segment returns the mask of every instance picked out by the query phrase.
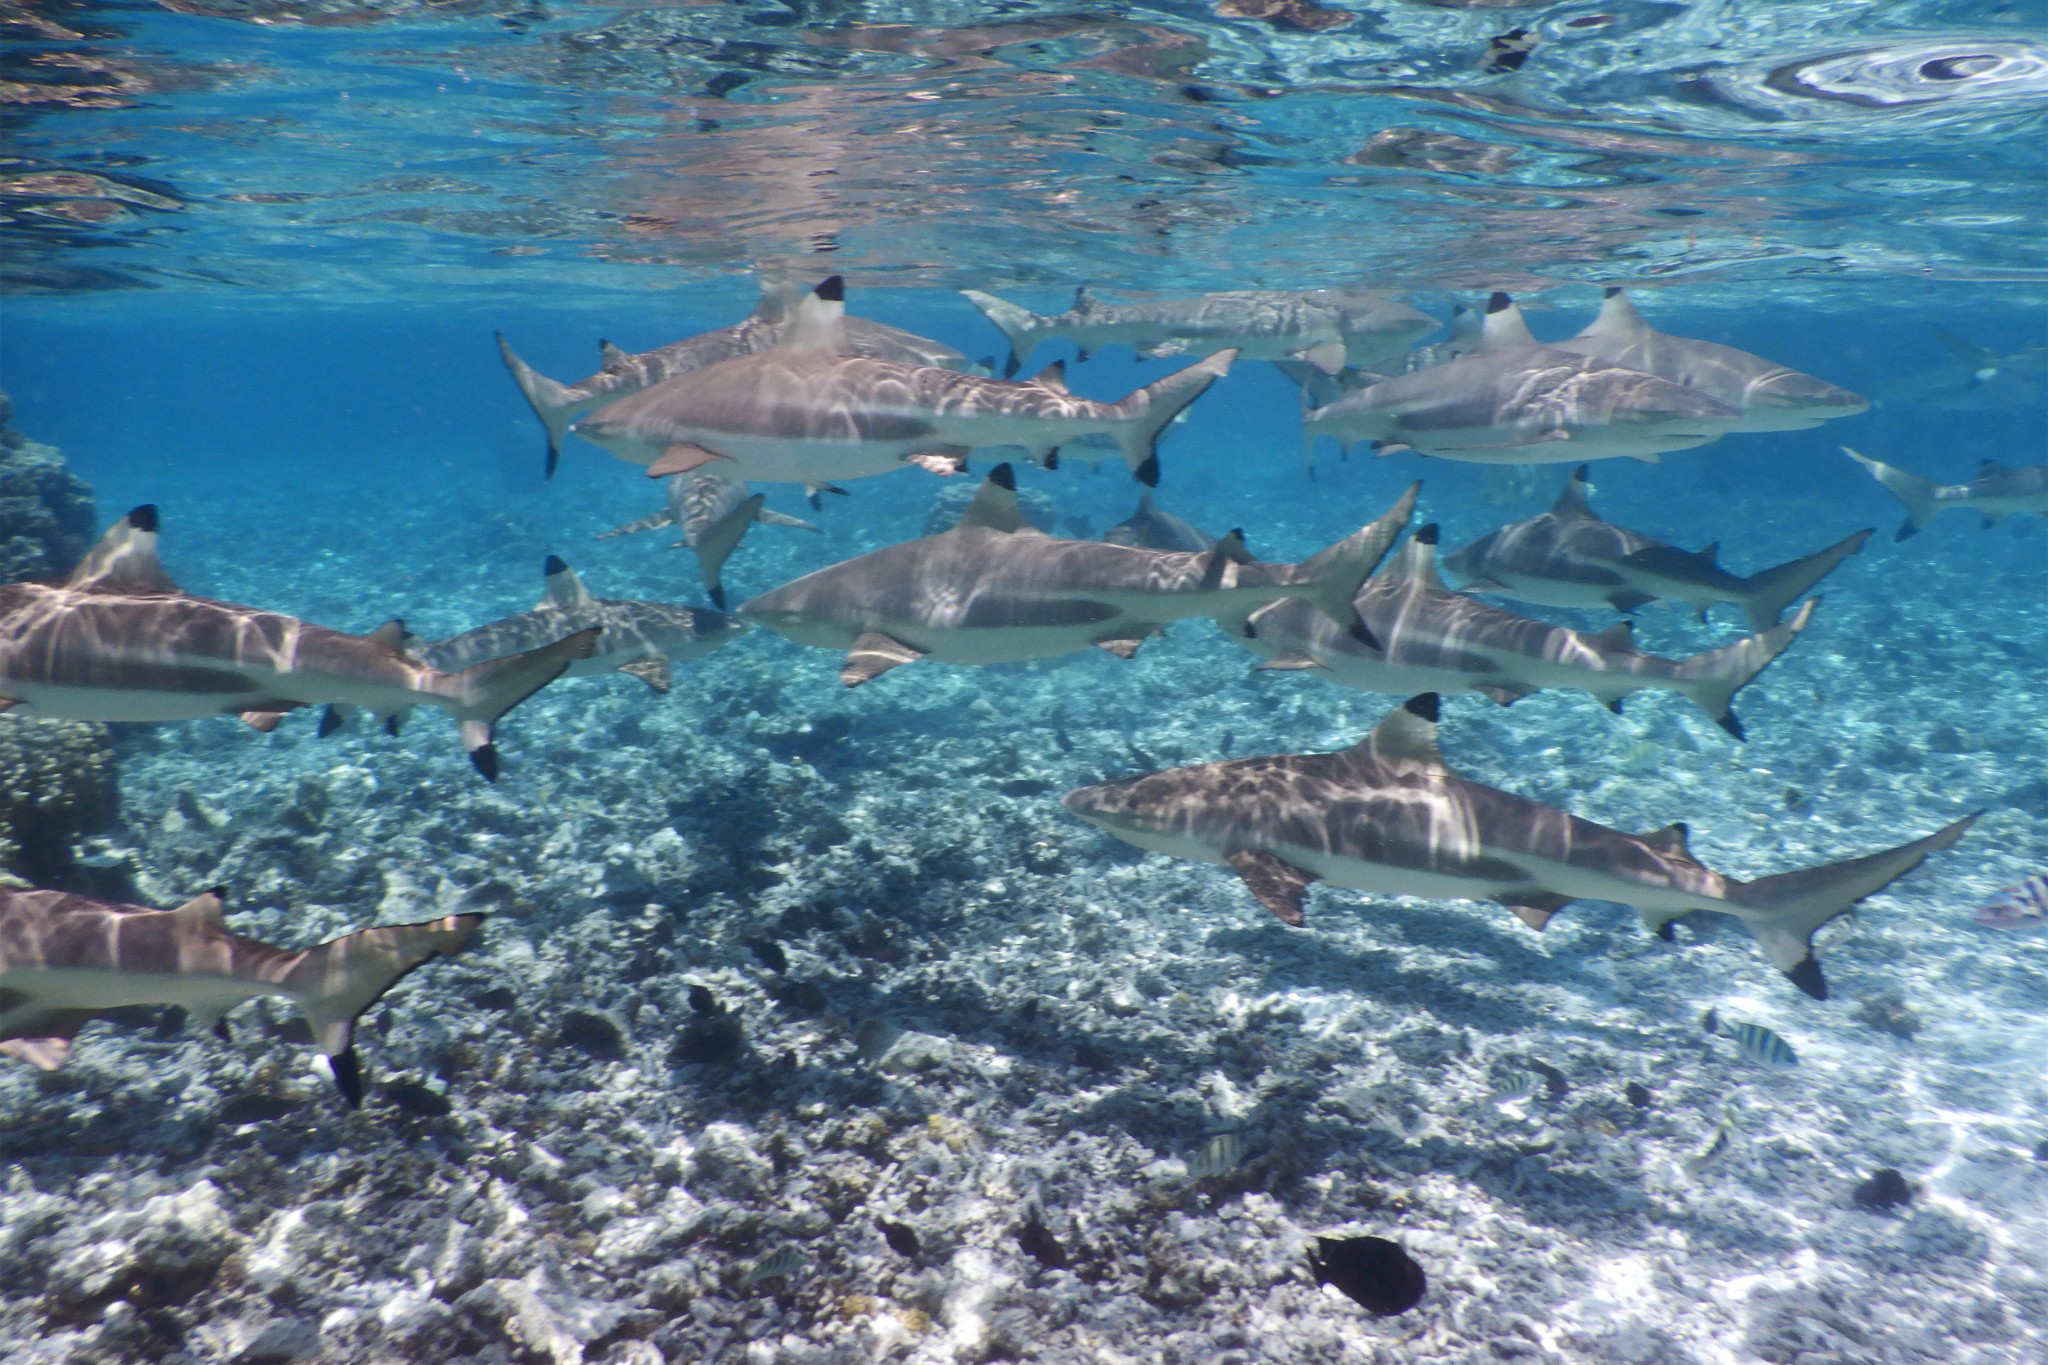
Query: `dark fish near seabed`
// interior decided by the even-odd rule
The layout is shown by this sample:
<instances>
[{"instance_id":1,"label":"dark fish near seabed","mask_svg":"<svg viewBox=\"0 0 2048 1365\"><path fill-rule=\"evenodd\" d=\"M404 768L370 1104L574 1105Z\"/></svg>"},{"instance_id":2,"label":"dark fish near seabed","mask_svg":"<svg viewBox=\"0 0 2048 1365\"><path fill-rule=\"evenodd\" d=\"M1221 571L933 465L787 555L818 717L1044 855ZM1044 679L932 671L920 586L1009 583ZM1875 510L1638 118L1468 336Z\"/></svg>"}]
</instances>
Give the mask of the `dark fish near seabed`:
<instances>
[{"instance_id":1,"label":"dark fish near seabed","mask_svg":"<svg viewBox=\"0 0 2048 1365\"><path fill-rule=\"evenodd\" d=\"M1914 1186L1895 1168L1882 1168L1857 1186L1851 1195L1854 1203L1860 1207L1876 1211L1910 1203L1915 1195Z\"/></svg>"},{"instance_id":2,"label":"dark fish near seabed","mask_svg":"<svg viewBox=\"0 0 2048 1365\"><path fill-rule=\"evenodd\" d=\"M1310 1266L1319 1284L1332 1286L1380 1317L1394 1316L1415 1306L1426 1292L1427 1276L1420 1264L1397 1243L1375 1236L1331 1238L1318 1236L1309 1256Z\"/></svg>"},{"instance_id":3,"label":"dark fish near seabed","mask_svg":"<svg viewBox=\"0 0 2048 1365\"><path fill-rule=\"evenodd\" d=\"M762 1257L751 1265L743 1278L743 1286L750 1287L768 1279L788 1277L808 1263L808 1258L802 1251L794 1247L782 1247Z\"/></svg>"},{"instance_id":4,"label":"dark fish near seabed","mask_svg":"<svg viewBox=\"0 0 2048 1365\"><path fill-rule=\"evenodd\" d=\"M2042 873L2006 891L1976 911L1973 920L1980 926L2003 930L2037 930L2048 922L2048 873Z\"/></svg>"}]
</instances>

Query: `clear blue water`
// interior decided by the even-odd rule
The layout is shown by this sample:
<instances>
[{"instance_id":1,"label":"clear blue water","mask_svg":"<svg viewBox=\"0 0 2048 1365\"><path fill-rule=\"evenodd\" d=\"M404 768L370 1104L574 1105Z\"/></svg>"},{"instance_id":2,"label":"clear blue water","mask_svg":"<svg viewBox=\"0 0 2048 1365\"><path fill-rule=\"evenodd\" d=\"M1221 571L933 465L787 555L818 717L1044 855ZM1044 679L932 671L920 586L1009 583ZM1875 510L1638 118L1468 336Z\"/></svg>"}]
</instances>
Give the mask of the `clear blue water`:
<instances>
[{"instance_id":1,"label":"clear blue water","mask_svg":"<svg viewBox=\"0 0 2048 1365\"><path fill-rule=\"evenodd\" d=\"M641 351L742 317L757 267L847 276L853 311L997 357L1002 338L951 290L975 286L1054 312L1082 281L1108 296L1369 283L1434 314L1508 288L1545 339L1577 331L1606 283L1627 283L1659 329L1746 348L1867 394L1863 416L1593 470L1601 514L1751 571L1873 525L1872 545L1827 582L1816 624L1743 700L1744 747L1672 698L1449 702L1443 742L1465 774L1630 830L1688 820L1702 862L1748 876L1858 855L1987 807L1978 829L1881 897L1827 959L1835 1000L1798 998L1733 925L1657 944L1616 907L1574 907L1539 939L1491 909L1318 890L1307 931L1282 931L1221 868L1143 857L1061 812L1060 791L1155 766L1347 745L1396 700L1268 673L1199 621L1141 652L978 669L919 664L847 693L832 656L757 632L681 672L666 699L625 678L557 683L505 721L503 782L477 782L440 716L318 739L303 715L262 736L226 720L121 730L122 819L94 838L157 906L226 883L243 931L286 944L457 909L495 914L477 945L408 979L365 1030L371 1100L350 1117L267 1005L237 1015L237 1042L95 1025L63 1073L0 1072L10 1163L0 1353L28 1360L927 1361L2028 1361L2048 1353L2048 1093L2042 1079L2048 938L1976 928L1971 908L2048 865L2048 526L1954 515L1897 544L1898 506L1838 445L1945 480L2048 458L2047 8L2039 4L1567 4L1527 7L1167 5L1091 13L1059 5L430 6L248 3L10 15L0 376L21 434L60 447L108 520L141 501L162 507L166 566L187 589L362 632L395 615L437 637L531 605L551 552L605 596L694 601L695 570L659 536L593 539L659 504L642 472L571 440L555 480L490 334L559 379L589 373L601 338ZM1240 365L1165 442L1162 506L1283 560L1329 544L1417 479L1449 546L1547 506L1568 465L1513 473L1407 455L1303 463L1296 393L1266 365ZM827 500L818 536L759 527L727 568L735 599L922 530L939 481L907 470ZM1301 1269L1307 1237L1338 1232L1402 1239L1432 1274L1422 1306L1378 1321ZM1022 479L1098 534L1130 511L1129 479L1075 464ZM1709 1005L1793 1039L1801 1069L1765 1074L1694 1024ZM708 984L745 1024L738 1061L693 1061L688 985ZM1112 398L1171 368L1115 348L1068 368L1078 392ZM1725 642L1734 626L1653 607L1638 634L1667 655ZM1569 1076L1569 1096L1505 1114L1486 1097L1532 1057ZM1240 1174L1190 1183L1181 1164L1218 1130L1248 1135ZM1921 1187L1907 1210L1867 1214L1847 1192L1882 1165ZM1488 38L1520 26L1542 38L1519 72L1482 71ZM1071 1252L1060 1270L1018 1242L1027 1207ZM809 1257L801 1274L748 1284L747 1267L786 1244ZM1686 1168L1731 1104L1740 1140L1717 1164ZM252 1124L227 1106L253 1093L293 1103ZM887 1248L877 1218L919 1229L915 1258ZM595 1014L619 1032L615 1053L563 1022Z\"/></svg>"}]
</instances>

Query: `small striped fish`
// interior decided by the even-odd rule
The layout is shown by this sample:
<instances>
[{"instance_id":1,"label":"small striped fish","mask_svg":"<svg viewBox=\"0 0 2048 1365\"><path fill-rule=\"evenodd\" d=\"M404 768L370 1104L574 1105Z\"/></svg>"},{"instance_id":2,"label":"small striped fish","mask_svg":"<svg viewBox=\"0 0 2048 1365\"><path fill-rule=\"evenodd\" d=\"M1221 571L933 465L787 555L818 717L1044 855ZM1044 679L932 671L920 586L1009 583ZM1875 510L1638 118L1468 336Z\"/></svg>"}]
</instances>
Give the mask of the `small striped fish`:
<instances>
[{"instance_id":1,"label":"small striped fish","mask_svg":"<svg viewBox=\"0 0 2048 1365\"><path fill-rule=\"evenodd\" d=\"M1503 1106L1526 1100L1540 1092L1548 1089L1545 1078L1532 1070L1521 1070L1512 1073L1505 1078L1504 1082L1493 1090L1489 1097L1494 1104Z\"/></svg>"},{"instance_id":2,"label":"small striped fish","mask_svg":"<svg viewBox=\"0 0 2048 1365\"><path fill-rule=\"evenodd\" d=\"M1214 1136L1194 1155L1188 1158L1186 1164L1189 1178L1195 1180L1213 1179L1230 1174L1241 1164L1245 1151L1245 1143L1239 1134L1232 1132Z\"/></svg>"},{"instance_id":3,"label":"small striped fish","mask_svg":"<svg viewBox=\"0 0 2048 1365\"><path fill-rule=\"evenodd\" d=\"M1974 921L1980 926L2003 930L2037 930L2048 922L2048 873L2042 873L2002 893L1999 897L1976 911Z\"/></svg>"},{"instance_id":4,"label":"small striped fish","mask_svg":"<svg viewBox=\"0 0 2048 1365\"><path fill-rule=\"evenodd\" d=\"M1778 1034L1763 1026L1748 1022L1738 1022L1724 1028L1724 1034L1734 1040L1744 1056L1755 1062L1776 1067L1792 1067L1798 1064L1797 1053Z\"/></svg>"},{"instance_id":5,"label":"small striped fish","mask_svg":"<svg viewBox=\"0 0 2048 1365\"><path fill-rule=\"evenodd\" d=\"M1724 1111L1720 1122L1707 1142L1684 1162L1684 1166L1689 1174L1697 1175L1726 1152L1733 1143L1739 1128L1738 1113L1731 1107Z\"/></svg>"},{"instance_id":6,"label":"small striped fish","mask_svg":"<svg viewBox=\"0 0 2048 1365\"><path fill-rule=\"evenodd\" d=\"M767 1279L788 1276L805 1265L808 1259L802 1251L794 1247L785 1246L770 1253L753 1264L746 1273L742 1284L751 1286Z\"/></svg>"}]
</instances>

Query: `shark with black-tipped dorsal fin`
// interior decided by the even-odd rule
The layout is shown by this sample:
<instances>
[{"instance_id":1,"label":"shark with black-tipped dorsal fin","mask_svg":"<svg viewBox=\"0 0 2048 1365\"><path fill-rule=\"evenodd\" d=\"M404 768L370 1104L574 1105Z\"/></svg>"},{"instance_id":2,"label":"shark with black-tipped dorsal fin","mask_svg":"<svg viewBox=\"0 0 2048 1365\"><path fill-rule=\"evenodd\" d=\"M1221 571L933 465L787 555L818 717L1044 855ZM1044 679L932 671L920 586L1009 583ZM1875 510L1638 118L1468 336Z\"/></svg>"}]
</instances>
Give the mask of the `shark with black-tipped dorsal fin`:
<instances>
[{"instance_id":1,"label":"shark with black-tipped dorsal fin","mask_svg":"<svg viewBox=\"0 0 2048 1365\"><path fill-rule=\"evenodd\" d=\"M1228 348L1236 349L1242 358L1305 365L1324 375L1335 374L1346 366L1369 366L1393 359L1437 326L1435 320L1407 305L1374 292L1354 289L1225 291L1192 297L1118 305L1103 305L1086 286L1077 289L1072 309L1055 316L1044 316L977 290L960 291L1008 337L1011 347L1004 374L1013 377L1041 341L1060 340L1076 346L1082 359L1110 345L1128 344L1142 357L1156 358Z\"/></svg>"},{"instance_id":2,"label":"shark with black-tipped dorsal fin","mask_svg":"<svg viewBox=\"0 0 2048 1365\"><path fill-rule=\"evenodd\" d=\"M1691 856L1683 823L1645 835L1628 834L1454 774L1437 749L1438 697L1425 693L1396 708L1360 743L1343 752L1252 758L1178 768L1074 790L1063 799L1068 811L1145 850L1231 866L1259 902L1290 926L1304 923L1304 894L1315 881L1380 894L1500 902L1537 930L1572 900L1599 900L1629 905L1659 937L1671 938L1671 922L1701 909L1732 915L1747 926L1775 967L1808 996L1825 1000L1828 986L1810 943L1815 931L1960 838L1976 817L1970 815L1922 839L1866 857L1744 882L1706 868Z\"/></svg>"},{"instance_id":3,"label":"shark with black-tipped dorsal fin","mask_svg":"<svg viewBox=\"0 0 2048 1365\"><path fill-rule=\"evenodd\" d=\"M671 476L665 483L666 509L599 534L599 540L675 525L683 536L670 547L693 550L706 591L713 604L723 609L726 604L721 569L749 528L757 522L819 532L817 525L765 508L765 495L752 492L748 484L705 469L691 474Z\"/></svg>"},{"instance_id":4,"label":"shark with black-tipped dorsal fin","mask_svg":"<svg viewBox=\"0 0 2048 1365\"><path fill-rule=\"evenodd\" d=\"M557 556L549 555L544 564L544 593L535 608L438 642L408 641L409 654L438 669L452 671L534 649L580 631L597 631L591 654L570 664L566 676L588 676L613 671L630 674L664 694L673 686L671 665L708 654L733 640L745 627L741 621L721 613L667 603L598 598L589 592L574 571Z\"/></svg>"},{"instance_id":5,"label":"shark with black-tipped dorsal fin","mask_svg":"<svg viewBox=\"0 0 2048 1365\"><path fill-rule=\"evenodd\" d=\"M394 620L367 636L349 635L275 612L187 595L167 576L158 558L158 510L145 504L116 522L77 569L64 580L0 585L0 711L75 720L143 722L235 715L264 732L274 728L286 711L314 704L367 710L393 722L416 704L437 706L454 716L473 764L490 781L499 773L492 726L499 717L592 652L598 632L581 631L523 652L450 673L405 657L403 623Z\"/></svg>"},{"instance_id":6,"label":"shark with black-tipped dorsal fin","mask_svg":"<svg viewBox=\"0 0 2048 1365\"><path fill-rule=\"evenodd\" d=\"M1144 549L1195 552L1207 550L1215 544L1215 537L1206 534L1188 522L1158 508L1149 489L1140 494L1138 506L1130 516L1106 532L1101 538L1104 543Z\"/></svg>"},{"instance_id":7,"label":"shark with black-tipped dorsal fin","mask_svg":"<svg viewBox=\"0 0 2048 1365\"><path fill-rule=\"evenodd\" d=\"M1990 460L1983 461L1977 476L1968 483L1942 485L1842 446L1843 452L1859 463L1904 505L1906 517L1894 537L1899 542L1911 537L1946 510L1972 510L1978 512L1986 529L2015 512L2048 517L2048 463L2008 469Z\"/></svg>"},{"instance_id":8,"label":"shark with black-tipped dorsal fin","mask_svg":"<svg viewBox=\"0 0 2048 1365\"><path fill-rule=\"evenodd\" d=\"M1308 411L1304 428L1309 440L1328 433L1348 448L1359 441L1373 441L1383 454L1411 448L1427 455L1478 463L1558 463L1624 456L1654 462L1661 453L1703 445L1735 427L1743 413L1708 395L1645 372L1538 343L1509 296L1492 295L1474 349L1446 362L1387 378Z\"/></svg>"},{"instance_id":9,"label":"shark with black-tipped dorsal fin","mask_svg":"<svg viewBox=\"0 0 2048 1365\"><path fill-rule=\"evenodd\" d=\"M65 1064L78 1029L101 1014L126 1007L158 1004L182 1006L194 1027L223 1031L226 1013L256 996L282 996L302 1009L341 1093L351 1107L360 1104L363 1084L352 1041L356 1019L404 975L427 960L460 949L483 919L480 915L454 915L427 922L362 929L311 948L289 951L232 933L224 923L224 890L209 891L172 910L157 910L56 891L0 889L0 1050L47 1071Z\"/></svg>"},{"instance_id":10,"label":"shark with black-tipped dorsal fin","mask_svg":"<svg viewBox=\"0 0 2048 1365\"><path fill-rule=\"evenodd\" d=\"M1559 349L1656 375L1710 396L1742 412L1739 420L1727 430L1757 432L1807 429L1829 419L1862 413L1870 408L1867 399L1836 385L1734 347L1662 333L1650 328L1621 287L1609 287L1596 319L1575 336L1550 344Z\"/></svg>"},{"instance_id":11,"label":"shark with black-tipped dorsal fin","mask_svg":"<svg viewBox=\"0 0 2048 1365\"><path fill-rule=\"evenodd\" d=\"M1330 613L1333 629L1359 629L1349 599L1404 526L1412 500L1302 564L1255 563L1234 531L1205 553L1172 552L1050 537L1030 526L1019 510L1011 467L993 470L956 526L945 532L881 549L813 573L740 605L739 614L802 644L847 651L840 681L852 687L915 659L982 665L1046 657L1096 647L1128 659L1145 639L1175 621L1249 610L1284 597L1306 599L1308 611Z\"/></svg>"},{"instance_id":12,"label":"shark with black-tipped dorsal fin","mask_svg":"<svg viewBox=\"0 0 2048 1365\"><path fill-rule=\"evenodd\" d=\"M1019 446L1036 462L1051 466L1061 445L1092 433L1110 436L1139 481L1153 486L1160 475L1155 442L1175 417L1229 369L1235 352L1224 350L1109 403L1068 393L1059 365L1025 383L849 355L845 349L843 282L835 275L805 299L775 348L674 377L587 415L573 429L624 460L648 465L650 477L663 477L712 465L730 478L829 485L892 471L910 463L950 474L978 447Z\"/></svg>"},{"instance_id":13,"label":"shark with black-tipped dorsal fin","mask_svg":"<svg viewBox=\"0 0 2048 1365\"><path fill-rule=\"evenodd\" d=\"M515 354L501 333L496 337L501 358L547 433L546 473L551 477L557 465L561 441L577 416L678 375L721 361L771 350L787 328L807 290L794 282L763 277L756 310L741 322L634 355L603 342L601 370L573 384L562 384L536 372ZM913 365L966 368L966 358L951 347L878 322L850 316L844 322L844 343L849 353Z\"/></svg>"},{"instance_id":14,"label":"shark with black-tipped dorsal fin","mask_svg":"<svg viewBox=\"0 0 2048 1365\"><path fill-rule=\"evenodd\" d=\"M1579 466L1549 512L1499 528L1443 558L1444 566L1467 581L1465 591L1494 593L1537 604L1578 608L1603 606L1628 614L1656 600L1684 602L1705 615L1714 604L1729 603L1741 607L1753 632L1776 626L1785 611L1848 557L1859 553L1873 531L1865 528L1817 552L1746 577L1729 572L1717 562L1717 545L1693 553L1599 519L1590 506L1586 466Z\"/></svg>"},{"instance_id":15,"label":"shark with black-tipped dorsal fin","mask_svg":"<svg viewBox=\"0 0 2048 1365\"><path fill-rule=\"evenodd\" d=\"M1353 606L1378 643L1369 645L1353 633L1331 629L1324 617L1280 603L1243 617L1218 622L1242 647L1266 659L1264 669L1309 670L1359 690L1405 695L1422 686L1436 692L1480 692L1505 705L1546 687L1588 691L1617 712L1627 695L1643 689L1676 690L1739 740L1745 733L1732 708L1734 695L1788 648L1809 622L1817 599L1809 600L1788 622L1681 661L1638 651L1626 622L1600 633L1587 633L1517 614L1446 586L1436 569L1437 526L1424 526L1357 594Z\"/></svg>"}]
</instances>

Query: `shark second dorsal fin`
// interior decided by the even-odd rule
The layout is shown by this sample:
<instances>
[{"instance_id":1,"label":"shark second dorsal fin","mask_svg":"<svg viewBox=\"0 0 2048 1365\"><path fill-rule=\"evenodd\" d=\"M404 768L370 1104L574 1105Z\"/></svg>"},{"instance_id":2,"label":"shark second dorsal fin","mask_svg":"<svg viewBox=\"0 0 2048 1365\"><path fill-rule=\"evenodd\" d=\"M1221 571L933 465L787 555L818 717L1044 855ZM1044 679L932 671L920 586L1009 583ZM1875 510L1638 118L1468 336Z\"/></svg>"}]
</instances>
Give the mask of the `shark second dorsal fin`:
<instances>
[{"instance_id":1,"label":"shark second dorsal fin","mask_svg":"<svg viewBox=\"0 0 2048 1365\"><path fill-rule=\"evenodd\" d=\"M805 297L807 292L802 285L794 281L772 275L762 275L759 296L752 317L772 323L784 323L793 315Z\"/></svg>"},{"instance_id":2,"label":"shark second dorsal fin","mask_svg":"<svg viewBox=\"0 0 2048 1365\"><path fill-rule=\"evenodd\" d=\"M1028 529L1029 525L1019 509L1013 466L1006 462L994 468L956 524L954 529L976 527L1007 533L1015 533Z\"/></svg>"},{"instance_id":3,"label":"shark second dorsal fin","mask_svg":"<svg viewBox=\"0 0 2048 1365\"><path fill-rule=\"evenodd\" d=\"M1055 393L1064 394L1069 392L1065 377L1065 361L1054 361L1031 380L1032 384Z\"/></svg>"},{"instance_id":4,"label":"shark second dorsal fin","mask_svg":"<svg viewBox=\"0 0 2048 1365\"><path fill-rule=\"evenodd\" d=\"M1717 540L1710 543L1697 552L1699 558L1710 565L1716 565L1718 560L1719 544Z\"/></svg>"},{"instance_id":5,"label":"shark second dorsal fin","mask_svg":"<svg viewBox=\"0 0 2048 1365\"><path fill-rule=\"evenodd\" d=\"M1430 523L1418 529L1389 564L1387 571L1390 576L1418 580L1427 586L1448 590L1437 567L1437 552L1441 531L1436 523Z\"/></svg>"},{"instance_id":6,"label":"shark second dorsal fin","mask_svg":"<svg viewBox=\"0 0 2048 1365\"><path fill-rule=\"evenodd\" d=\"M1628 297L1625 289L1619 286L1609 286L1606 291L1601 308L1595 319L1580 332L1580 337L1633 338L1642 336L1651 330Z\"/></svg>"},{"instance_id":7,"label":"shark second dorsal fin","mask_svg":"<svg viewBox=\"0 0 2048 1365\"><path fill-rule=\"evenodd\" d=\"M1506 292L1496 292L1489 298L1475 351L1482 353L1538 344L1529 329L1520 309Z\"/></svg>"},{"instance_id":8,"label":"shark second dorsal fin","mask_svg":"<svg viewBox=\"0 0 2048 1365\"><path fill-rule=\"evenodd\" d=\"M1093 312L1100 306L1088 285L1077 286L1071 311L1077 314L1085 315Z\"/></svg>"},{"instance_id":9,"label":"shark second dorsal fin","mask_svg":"<svg viewBox=\"0 0 2048 1365\"><path fill-rule=\"evenodd\" d=\"M1560 518L1594 518L1590 506L1590 489L1588 479L1588 465L1580 464L1573 473L1551 509L1551 515Z\"/></svg>"},{"instance_id":10,"label":"shark second dorsal fin","mask_svg":"<svg viewBox=\"0 0 2048 1365\"><path fill-rule=\"evenodd\" d=\"M159 520L156 506L146 503L133 509L110 528L64 583L71 588L115 592L151 592L174 593L181 591L162 569L157 550Z\"/></svg>"},{"instance_id":11,"label":"shark second dorsal fin","mask_svg":"<svg viewBox=\"0 0 2048 1365\"><path fill-rule=\"evenodd\" d=\"M224 888L214 888L165 913L172 915L180 932L195 934L217 934L227 932L224 920Z\"/></svg>"},{"instance_id":12,"label":"shark second dorsal fin","mask_svg":"<svg viewBox=\"0 0 2048 1365\"><path fill-rule=\"evenodd\" d=\"M1690 851L1688 843L1689 827L1683 822L1677 822L1639 837L1641 843L1657 851L1680 856L1689 862L1696 861Z\"/></svg>"},{"instance_id":13,"label":"shark second dorsal fin","mask_svg":"<svg viewBox=\"0 0 2048 1365\"><path fill-rule=\"evenodd\" d=\"M586 605L595 600L574 571L560 557L550 554L544 562L544 593L536 608L562 608Z\"/></svg>"},{"instance_id":14,"label":"shark second dorsal fin","mask_svg":"<svg viewBox=\"0 0 2048 1365\"><path fill-rule=\"evenodd\" d=\"M1598 646L1634 649L1634 640L1631 621L1624 620L1602 630L1585 636L1589 642Z\"/></svg>"},{"instance_id":15,"label":"shark second dorsal fin","mask_svg":"<svg viewBox=\"0 0 2048 1365\"><path fill-rule=\"evenodd\" d=\"M394 618L370 633L365 638L372 643L387 649L396 654L404 655L408 634L403 618Z\"/></svg>"},{"instance_id":16,"label":"shark second dorsal fin","mask_svg":"<svg viewBox=\"0 0 2048 1365\"><path fill-rule=\"evenodd\" d=\"M1411 698L1390 712L1369 735L1347 752L1357 757L1386 764L1420 766L1434 774L1448 774L1436 741L1441 702L1437 693L1424 693Z\"/></svg>"},{"instance_id":17,"label":"shark second dorsal fin","mask_svg":"<svg viewBox=\"0 0 2048 1365\"><path fill-rule=\"evenodd\" d=\"M800 301L779 343L783 349L806 351L837 355L847 353L844 324L844 285L842 277L835 275L825 280Z\"/></svg>"}]
</instances>

